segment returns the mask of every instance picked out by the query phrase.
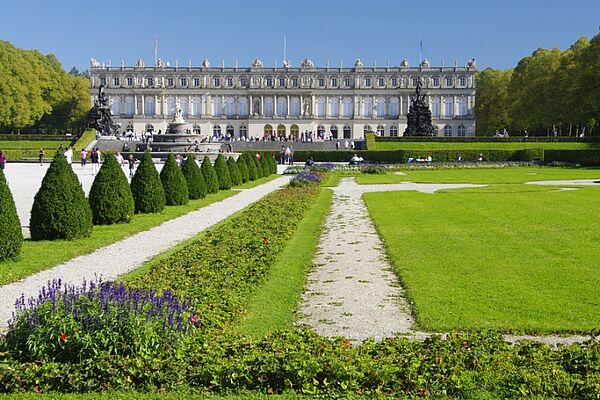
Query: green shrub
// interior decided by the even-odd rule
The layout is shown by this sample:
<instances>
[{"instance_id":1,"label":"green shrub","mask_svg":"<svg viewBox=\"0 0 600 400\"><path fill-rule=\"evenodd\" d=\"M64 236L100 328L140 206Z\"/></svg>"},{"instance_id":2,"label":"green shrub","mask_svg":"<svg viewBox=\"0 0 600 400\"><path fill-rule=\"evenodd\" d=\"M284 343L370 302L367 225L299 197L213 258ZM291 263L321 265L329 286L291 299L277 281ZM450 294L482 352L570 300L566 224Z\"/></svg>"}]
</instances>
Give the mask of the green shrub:
<instances>
[{"instance_id":1,"label":"green shrub","mask_svg":"<svg viewBox=\"0 0 600 400\"><path fill-rule=\"evenodd\" d=\"M0 170L0 261L9 258L16 256L20 253L23 240L20 221L16 209L14 201L3 172Z\"/></svg>"},{"instance_id":2,"label":"green shrub","mask_svg":"<svg viewBox=\"0 0 600 400\"><path fill-rule=\"evenodd\" d=\"M365 165L361 167L361 172L365 174L385 174L386 172L386 168L382 166L369 165Z\"/></svg>"},{"instance_id":3,"label":"green shrub","mask_svg":"<svg viewBox=\"0 0 600 400\"><path fill-rule=\"evenodd\" d=\"M161 183L165 192L166 200L166 205L183 205L189 203L189 196L187 182L173 154L169 153L160 174Z\"/></svg>"},{"instance_id":4,"label":"green shrub","mask_svg":"<svg viewBox=\"0 0 600 400\"><path fill-rule=\"evenodd\" d=\"M600 150L544 150L544 160L547 162L564 162L589 166L595 166L600 165Z\"/></svg>"},{"instance_id":5,"label":"green shrub","mask_svg":"<svg viewBox=\"0 0 600 400\"><path fill-rule=\"evenodd\" d=\"M206 197L207 193L207 185L201 170L197 163L195 158L190 153L184 161L182 165L182 172L187 182L189 198L192 199L198 199Z\"/></svg>"},{"instance_id":6,"label":"green shrub","mask_svg":"<svg viewBox=\"0 0 600 400\"><path fill-rule=\"evenodd\" d=\"M238 186L242 183L242 179L240 171L236 162L233 157L229 157L228 161L227 159L227 164L229 171L231 179L232 186Z\"/></svg>"},{"instance_id":7,"label":"green shrub","mask_svg":"<svg viewBox=\"0 0 600 400\"><path fill-rule=\"evenodd\" d=\"M135 208L133 195L127 179L120 166L114 156L109 155L104 157L104 162L93 182L89 195L89 200L92 212L93 219L93 223L97 225L107 225L117 223L129 222L133 216Z\"/></svg>"},{"instance_id":8,"label":"green shrub","mask_svg":"<svg viewBox=\"0 0 600 400\"><path fill-rule=\"evenodd\" d=\"M250 180L249 175L249 171L243 154L240 154L240 155L237 160L236 163L240 172L242 183L248 182Z\"/></svg>"},{"instance_id":9,"label":"green shrub","mask_svg":"<svg viewBox=\"0 0 600 400\"><path fill-rule=\"evenodd\" d=\"M92 211L76 175L62 154L56 154L42 181L41 187L35 196L31 213L30 226L31 239L36 240L73 239L90 235L92 228Z\"/></svg>"},{"instance_id":10,"label":"green shrub","mask_svg":"<svg viewBox=\"0 0 600 400\"><path fill-rule=\"evenodd\" d=\"M261 167L263 174L264 177L268 176L272 174L272 168L268 159L268 153L264 153L261 155L260 162Z\"/></svg>"},{"instance_id":11,"label":"green shrub","mask_svg":"<svg viewBox=\"0 0 600 400\"><path fill-rule=\"evenodd\" d=\"M150 152L145 152L134 176L131 181L131 189L134 197L135 205L135 213L159 213L165 208L166 202L166 195L156 168L152 160Z\"/></svg>"},{"instance_id":12,"label":"green shrub","mask_svg":"<svg viewBox=\"0 0 600 400\"><path fill-rule=\"evenodd\" d=\"M219 189L219 183L217 175L210 160L208 156L205 156L201 165L201 170L203 174L205 181L207 185L207 189L208 193L217 193Z\"/></svg>"},{"instance_id":13,"label":"green shrub","mask_svg":"<svg viewBox=\"0 0 600 400\"><path fill-rule=\"evenodd\" d=\"M229 174L229 169L225 160L223 154L218 154L214 165L214 169L216 173L218 180L220 190L228 190L232 187L230 172Z\"/></svg>"},{"instance_id":14,"label":"green shrub","mask_svg":"<svg viewBox=\"0 0 600 400\"><path fill-rule=\"evenodd\" d=\"M265 176L265 174L262 168L262 166L259 159L258 160L254 154L253 156L252 154L251 159L255 166L256 171L256 175L257 179L258 179Z\"/></svg>"},{"instance_id":15,"label":"green shrub","mask_svg":"<svg viewBox=\"0 0 600 400\"><path fill-rule=\"evenodd\" d=\"M248 170L249 181L253 181L260 178L259 173L257 170L256 165L254 161L254 157L249 153L243 153L244 160Z\"/></svg>"}]
</instances>

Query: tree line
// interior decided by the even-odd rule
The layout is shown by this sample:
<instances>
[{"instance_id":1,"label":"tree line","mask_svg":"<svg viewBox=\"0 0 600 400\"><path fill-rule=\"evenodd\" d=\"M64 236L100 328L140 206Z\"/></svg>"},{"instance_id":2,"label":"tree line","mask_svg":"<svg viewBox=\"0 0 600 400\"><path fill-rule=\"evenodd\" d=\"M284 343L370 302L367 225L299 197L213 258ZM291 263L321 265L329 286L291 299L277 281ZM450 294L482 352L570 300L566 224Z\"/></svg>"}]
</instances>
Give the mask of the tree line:
<instances>
[{"instance_id":1,"label":"tree line","mask_svg":"<svg viewBox=\"0 0 600 400\"><path fill-rule=\"evenodd\" d=\"M51 54L44 55L36 50L25 50L17 48L7 41L0 41L0 133L18 132L31 133L54 133L77 132L84 127L86 115L90 108L89 85L89 78L84 74L80 74L74 67L68 74L63 68L55 56Z\"/></svg>"},{"instance_id":2,"label":"tree line","mask_svg":"<svg viewBox=\"0 0 600 400\"><path fill-rule=\"evenodd\" d=\"M478 135L488 135L504 129L514 134L525 134L575 136L590 135L595 133L600 115L600 33L590 41L585 37L581 38L565 51L555 48L550 50L541 48L520 60L515 69L499 70L488 68L477 74L477 99L476 110Z\"/></svg>"}]
</instances>

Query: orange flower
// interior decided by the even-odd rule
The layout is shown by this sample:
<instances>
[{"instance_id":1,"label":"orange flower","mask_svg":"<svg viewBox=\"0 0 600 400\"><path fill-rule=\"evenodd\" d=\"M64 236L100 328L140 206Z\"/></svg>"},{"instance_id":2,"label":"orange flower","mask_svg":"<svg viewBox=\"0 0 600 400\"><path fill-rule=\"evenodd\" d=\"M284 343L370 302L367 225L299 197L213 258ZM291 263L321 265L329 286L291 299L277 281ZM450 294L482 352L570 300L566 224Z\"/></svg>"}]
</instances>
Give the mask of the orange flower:
<instances>
[{"instance_id":1,"label":"orange flower","mask_svg":"<svg viewBox=\"0 0 600 400\"><path fill-rule=\"evenodd\" d=\"M61 333L59 337L59 341L67 342L68 337L66 333Z\"/></svg>"},{"instance_id":2,"label":"orange flower","mask_svg":"<svg viewBox=\"0 0 600 400\"><path fill-rule=\"evenodd\" d=\"M343 342L343 345L344 349L349 349L351 345L349 340L345 339Z\"/></svg>"}]
</instances>

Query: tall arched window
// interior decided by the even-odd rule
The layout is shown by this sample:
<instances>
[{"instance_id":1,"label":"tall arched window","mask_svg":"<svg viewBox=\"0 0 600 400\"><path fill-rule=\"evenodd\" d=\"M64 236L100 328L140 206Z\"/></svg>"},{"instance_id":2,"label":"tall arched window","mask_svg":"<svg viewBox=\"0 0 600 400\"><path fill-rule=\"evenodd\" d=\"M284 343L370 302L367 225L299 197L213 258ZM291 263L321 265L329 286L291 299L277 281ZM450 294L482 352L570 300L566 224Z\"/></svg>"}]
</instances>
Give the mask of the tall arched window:
<instances>
[{"instance_id":1,"label":"tall arched window","mask_svg":"<svg viewBox=\"0 0 600 400\"><path fill-rule=\"evenodd\" d=\"M317 134L320 138L324 137L325 131L325 129L323 125L319 125L317 128Z\"/></svg>"},{"instance_id":2,"label":"tall arched window","mask_svg":"<svg viewBox=\"0 0 600 400\"><path fill-rule=\"evenodd\" d=\"M345 125L343 129L343 137L347 139L347 138L351 138L351 129L349 125Z\"/></svg>"},{"instance_id":3,"label":"tall arched window","mask_svg":"<svg viewBox=\"0 0 600 400\"><path fill-rule=\"evenodd\" d=\"M398 135L398 127L394 125L390 128L390 136L395 137L399 136Z\"/></svg>"},{"instance_id":4,"label":"tall arched window","mask_svg":"<svg viewBox=\"0 0 600 400\"><path fill-rule=\"evenodd\" d=\"M432 116L435 117L439 117L440 115L440 98L436 96L431 99L431 106Z\"/></svg>"},{"instance_id":5,"label":"tall arched window","mask_svg":"<svg viewBox=\"0 0 600 400\"><path fill-rule=\"evenodd\" d=\"M265 97L264 100L264 116L271 117L272 117L274 113L274 109L273 98L271 97Z\"/></svg>"},{"instance_id":6,"label":"tall arched window","mask_svg":"<svg viewBox=\"0 0 600 400\"><path fill-rule=\"evenodd\" d=\"M452 127L450 125L446 125L443 130L444 136L448 137L452 136Z\"/></svg>"},{"instance_id":7,"label":"tall arched window","mask_svg":"<svg viewBox=\"0 0 600 400\"><path fill-rule=\"evenodd\" d=\"M463 137L466 136L466 129L464 125L462 124L458 126L457 130L457 134L459 137Z\"/></svg>"},{"instance_id":8,"label":"tall arched window","mask_svg":"<svg viewBox=\"0 0 600 400\"><path fill-rule=\"evenodd\" d=\"M170 96L166 98L167 116L173 116L174 112L175 105L175 101L174 97Z\"/></svg>"},{"instance_id":9,"label":"tall arched window","mask_svg":"<svg viewBox=\"0 0 600 400\"><path fill-rule=\"evenodd\" d=\"M330 133L333 139L338 139L338 127L336 125L332 125L330 128Z\"/></svg>"},{"instance_id":10,"label":"tall arched window","mask_svg":"<svg viewBox=\"0 0 600 400\"><path fill-rule=\"evenodd\" d=\"M155 115L155 106L154 97L146 97L145 100L145 110L144 114L147 116L151 116Z\"/></svg>"},{"instance_id":11,"label":"tall arched window","mask_svg":"<svg viewBox=\"0 0 600 400\"><path fill-rule=\"evenodd\" d=\"M182 115L186 118L189 114L189 110L188 99L186 98L180 98L180 106L182 111Z\"/></svg>"},{"instance_id":12,"label":"tall arched window","mask_svg":"<svg viewBox=\"0 0 600 400\"><path fill-rule=\"evenodd\" d=\"M286 129L284 125L283 124L279 124L277 127L277 136L285 138L286 136Z\"/></svg>"},{"instance_id":13,"label":"tall arched window","mask_svg":"<svg viewBox=\"0 0 600 400\"><path fill-rule=\"evenodd\" d=\"M111 108L112 114L117 116L121 114L121 100L119 96L113 98L112 106Z\"/></svg>"},{"instance_id":14,"label":"tall arched window","mask_svg":"<svg viewBox=\"0 0 600 400\"><path fill-rule=\"evenodd\" d=\"M345 97L343 101L343 117L347 117L345 118L351 117L353 111L352 108L352 99L349 97Z\"/></svg>"},{"instance_id":15,"label":"tall arched window","mask_svg":"<svg viewBox=\"0 0 600 400\"><path fill-rule=\"evenodd\" d=\"M451 97L445 97L444 100L444 116L449 117L453 117L454 115L454 107L453 98Z\"/></svg>"},{"instance_id":16,"label":"tall arched window","mask_svg":"<svg viewBox=\"0 0 600 400\"><path fill-rule=\"evenodd\" d=\"M243 124L242 123L239 130L240 138L245 137L243 138L247 138L247 127Z\"/></svg>"},{"instance_id":17,"label":"tall arched window","mask_svg":"<svg viewBox=\"0 0 600 400\"><path fill-rule=\"evenodd\" d=\"M298 125L294 124L290 126L290 136L294 139L299 139L299 129Z\"/></svg>"},{"instance_id":18,"label":"tall arched window","mask_svg":"<svg viewBox=\"0 0 600 400\"><path fill-rule=\"evenodd\" d=\"M234 98L232 97L227 97L225 107L225 111L226 115L228 118L232 118L233 117L235 113L234 106Z\"/></svg>"},{"instance_id":19,"label":"tall arched window","mask_svg":"<svg viewBox=\"0 0 600 400\"><path fill-rule=\"evenodd\" d=\"M240 97L238 100L238 105L239 115L242 117L247 117L248 115L248 99L245 97Z\"/></svg>"},{"instance_id":20,"label":"tall arched window","mask_svg":"<svg viewBox=\"0 0 600 400\"><path fill-rule=\"evenodd\" d=\"M230 138L234 138L234 130L233 126L229 124L226 128L226 133L229 137Z\"/></svg>"},{"instance_id":21,"label":"tall arched window","mask_svg":"<svg viewBox=\"0 0 600 400\"><path fill-rule=\"evenodd\" d=\"M373 106L372 99L370 96L367 96L363 97L363 102L362 115L366 117L371 117L373 112Z\"/></svg>"},{"instance_id":22,"label":"tall arched window","mask_svg":"<svg viewBox=\"0 0 600 400\"><path fill-rule=\"evenodd\" d=\"M467 99L464 97L460 97L458 100L458 116L463 117L467 115Z\"/></svg>"},{"instance_id":23,"label":"tall arched window","mask_svg":"<svg viewBox=\"0 0 600 400\"><path fill-rule=\"evenodd\" d=\"M214 96L213 99L213 116L221 116L222 114L222 107L221 96Z\"/></svg>"},{"instance_id":24,"label":"tall arched window","mask_svg":"<svg viewBox=\"0 0 600 400\"><path fill-rule=\"evenodd\" d=\"M219 138L221 135L221 129L220 125L215 125L213 128L213 137Z\"/></svg>"},{"instance_id":25,"label":"tall arched window","mask_svg":"<svg viewBox=\"0 0 600 400\"><path fill-rule=\"evenodd\" d=\"M282 96L280 96L277 100L277 115L280 116L286 116L287 114L287 101L286 97Z\"/></svg>"},{"instance_id":26,"label":"tall arched window","mask_svg":"<svg viewBox=\"0 0 600 400\"><path fill-rule=\"evenodd\" d=\"M331 98L330 99L330 115L333 117L339 117L339 98L337 97L333 97Z\"/></svg>"},{"instance_id":27,"label":"tall arched window","mask_svg":"<svg viewBox=\"0 0 600 400\"><path fill-rule=\"evenodd\" d=\"M381 124L377 126L377 129L376 134L379 136L384 136L385 129L383 125L381 125Z\"/></svg>"},{"instance_id":28,"label":"tall arched window","mask_svg":"<svg viewBox=\"0 0 600 400\"><path fill-rule=\"evenodd\" d=\"M201 129L200 125L196 124L194 124L193 127L193 134L197 134L197 135L201 134Z\"/></svg>"},{"instance_id":29,"label":"tall arched window","mask_svg":"<svg viewBox=\"0 0 600 400\"><path fill-rule=\"evenodd\" d=\"M295 96L290 98L290 113L292 117L298 117L300 114L300 98Z\"/></svg>"},{"instance_id":30,"label":"tall arched window","mask_svg":"<svg viewBox=\"0 0 600 400\"><path fill-rule=\"evenodd\" d=\"M389 109L390 117L393 118L398 118L399 114L399 101L397 97L392 97L390 100Z\"/></svg>"},{"instance_id":31,"label":"tall arched window","mask_svg":"<svg viewBox=\"0 0 600 400\"><path fill-rule=\"evenodd\" d=\"M201 98L198 96L196 96L192 98L191 111L192 116L197 117L201 116Z\"/></svg>"},{"instance_id":32,"label":"tall arched window","mask_svg":"<svg viewBox=\"0 0 600 400\"><path fill-rule=\"evenodd\" d=\"M376 104L375 109L377 118L378 117L385 117L385 99L382 97L380 97L376 99Z\"/></svg>"},{"instance_id":33,"label":"tall arched window","mask_svg":"<svg viewBox=\"0 0 600 400\"><path fill-rule=\"evenodd\" d=\"M316 116L319 118L324 118L325 116L325 99L322 97L318 97L316 102L317 104L317 109Z\"/></svg>"},{"instance_id":34,"label":"tall arched window","mask_svg":"<svg viewBox=\"0 0 600 400\"><path fill-rule=\"evenodd\" d=\"M134 98L131 96L127 96L125 99L125 114L130 117L133 116L134 112Z\"/></svg>"}]
</instances>

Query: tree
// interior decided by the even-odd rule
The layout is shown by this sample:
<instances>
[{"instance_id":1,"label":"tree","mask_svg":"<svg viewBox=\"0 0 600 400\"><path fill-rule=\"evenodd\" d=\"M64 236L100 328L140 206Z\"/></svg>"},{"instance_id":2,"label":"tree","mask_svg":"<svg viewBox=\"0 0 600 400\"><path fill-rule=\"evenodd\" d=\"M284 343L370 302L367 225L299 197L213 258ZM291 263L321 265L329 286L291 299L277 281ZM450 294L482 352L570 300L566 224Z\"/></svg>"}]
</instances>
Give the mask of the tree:
<instances>
[{"instance_id":1,"label":"tree","mask_svg":"<svg viewBox=\"0 0 600 400\"><path fill-rule=\"evenodd\" d=\"M116 159L111 154L105 157L104 162L93 182L89 195L89 200L92 212L93 219L93 223L97 225L104 225L129 222L134 214L135 208L133 195L126 177Z\"/></svg>"},{"instance_id":2,"label":"tree","mask_svg":"<svg viewBox=\"0 0 600 400\"><path fill-rule=\"evenodd\" d=\"M254 161L254 158L248 153L242 153L242 157L244 157L244 161L247 167L248 171L249 181L253 181L259 178L260 178L259 172L257 170L256 165Z\"/></svg>"},{"instance_id":3,"label":"tree","mask_svg":"<svg viewBox=\"0 0 600 400\"><path fill-rule=\"evenodd\" d=\"M217 175L220 190L229 190L231 187L231 178L228 167L224 158L223 154L218 154L214 165L214 169Z\"/></svg>"},{"instance_id":4,"label":"tree","mask_svg":"<svg viewBox=\"0 0 600 400\"><path fill-rule=\"evenodd\" d=\"M158 173L155 167L149 152L145 152L134 176L131 181L131 189L134 197L135 207L135 213L159 213L165 208L166 202L166 196Z\"/></svg>"},{"instance_id":5,"label":"tree","mask_svg":"<svg viewBox=\"0 0 600 400\"><path fill-rule=\"evenodd\" d=\"M265 176L265 171L263 171L262 166L259 160L253 155L251 155L250 158L251 159L255 166L256 171L256 175L257 179L258 179Z\"/></svg>"},{"instance_id":6,"label":"tree","mask_svg":"<svg viewBox=\"0 0 600 400\"><path fill-rule=\"evenodd\" d=\"M44 177L40 188L35 196L30 219L30 233L33 240L75 239L81 237L89 236L92 230L92 213L89 202L86 198L81 185L71 167L62 154L57 153L54 157L52 162Z\"/></svg>"},{"instance_id":7,"label":"tree","mask_svg":"<svg viewBox=\"0 0 600 400\"><path fill-rule=\"evenodd\" d=\"M271 173L271 168L270 164L268 160L268 152L263 152L259 161L260 165L263 172L263 176L269 176Z\"/></svg>"},{"instance_id":8,"label":"tree","mask_svg":"<svg viewBox=\"0 0 600 400\"><path fill-rule=\"evenodd\" d=\"M207 186L208 193L217 193L219 189L219 183L217 175L210 160L208 156L205 156L201 165L201 170L205 179Z\"/></svg>"},{"instance_id":9,"label":"tree","mask_svg":"<svg viewBox=\"0 0 600 400\"><path fill-rule=\"evenodd\" d=\"M241 153L236 162L237 165L242 179L242 183L250 181L249 176L248 168L246 164L245 159Z\"/></svg>"},{"instance_id":10,"label":"tree","mask_svg":"<svg viewBox=\"0 0 600 400\"><path fill-rule=\"evenodd\" d=\"M160 174L160 178L165 192L167 205L183 205L189 203L189 196L187 182L173 154L169 153L166 161Z\"/></svg>"},{"instance_id":11,"label":"tree","mask_svg":"<svg viewBox=\"0 0 600 400\"><path fill-rule=\"evenodd\" d=\"M242 179L240 171L236 162L233 157L229 157L227 161L227 164L229 171L231 179L232 186L238 186L242 183Z\"/></svg>"},{"instance_id":12,"label":"tree","mask_svg":"<svg viewBox=\"0 0 600 400\"><path fill-rule=\"evenodd\" d=\"M477 94L476 101L477 129L477 133L481 135L493 134L496 130L500 131L505 128L509 129L512 124L512 120L510 114L510 100L508 88L511 80L512 73L511 69L504 71L487 68L476 75Z\"/></svg>"},{"instance_id":13,"label":"tree","mask_svg":"<svg viewBox=\"0 0 600 400\"><path fill-rule=\"evenodd\" d=\"M16 209L14 201L3 172L0 170L0 257L0 261L16 256L20 253L23 240L20 221Z\"/></svg>"},{"instance_id":14,"label":"tree","mask_svg":"<svg viewBox=\"0 0 600 400\"><path fill-rule=\"evenodd\" d=\"M184 161L182 165L182 172L186 180L188 186L189 198L192 199L198 199L206 197L207 193L207 185L201 170L196 161L194 157L190 153Z\"/></svg>"}]
</instances>

